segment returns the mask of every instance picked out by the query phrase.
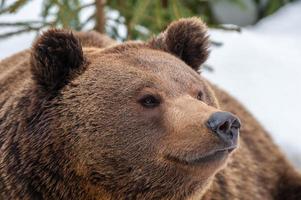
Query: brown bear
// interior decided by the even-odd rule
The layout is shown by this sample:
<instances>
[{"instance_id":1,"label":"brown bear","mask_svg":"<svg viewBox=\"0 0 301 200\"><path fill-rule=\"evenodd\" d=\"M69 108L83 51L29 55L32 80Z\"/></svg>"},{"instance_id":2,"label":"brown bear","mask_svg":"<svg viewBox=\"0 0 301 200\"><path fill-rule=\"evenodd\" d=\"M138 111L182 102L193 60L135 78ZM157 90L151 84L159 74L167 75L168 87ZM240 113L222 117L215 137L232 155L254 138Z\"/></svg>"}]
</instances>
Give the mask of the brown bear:
<instances>
[{"instance_id":1,"label":"brown bear","mask_svg":"<svg viewBox=\"0 0 301 200\"><path fill-rule=\"evenodd\" d=\"M301 176L289 163L265 131L246 109L230 96L207 81L197 72L208 56L208 39L206 26L199 18L190 18L177 21L168 26L166 30L159 35L146 42L127 42L118 44L104 36L93 33L72 33L68 31L52 29L46 32L37 39L31 50L26 50L1 61L0 70L0 199L80 199L93 200L131 199L228 200L280 199L293 200L301 200Z\"/></svg>"}]
</instances>

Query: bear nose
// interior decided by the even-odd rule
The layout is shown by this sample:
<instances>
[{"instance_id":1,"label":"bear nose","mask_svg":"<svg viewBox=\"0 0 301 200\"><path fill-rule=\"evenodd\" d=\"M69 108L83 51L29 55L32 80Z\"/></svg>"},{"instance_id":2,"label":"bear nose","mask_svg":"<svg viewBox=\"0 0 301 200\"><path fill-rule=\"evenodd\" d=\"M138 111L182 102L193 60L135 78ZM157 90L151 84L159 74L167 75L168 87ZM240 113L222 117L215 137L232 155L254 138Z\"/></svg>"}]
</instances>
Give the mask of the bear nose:
<instances>
[{"instance_id":1,"label":"bear nose","mask_svg":"<svg viewBox=\"0 0 301 200\"><path fill-rule=\"evenodd\" d=\"M227 144L234 145L236 146L239 133L239 129L241 126L240 120L235 116L232 114L228 112L215 112L210 116L208 121L207 122L207 127L215 133L221 140Z\"/></svg>"}]
</instances>

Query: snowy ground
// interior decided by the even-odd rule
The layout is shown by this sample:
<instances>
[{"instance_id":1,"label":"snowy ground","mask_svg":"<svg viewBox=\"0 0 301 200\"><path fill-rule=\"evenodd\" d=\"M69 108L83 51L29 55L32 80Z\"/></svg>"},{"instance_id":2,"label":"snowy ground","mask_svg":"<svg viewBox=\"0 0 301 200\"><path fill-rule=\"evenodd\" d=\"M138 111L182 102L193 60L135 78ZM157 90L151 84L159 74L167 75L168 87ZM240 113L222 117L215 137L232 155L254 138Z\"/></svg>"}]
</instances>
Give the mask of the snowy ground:
<instances>
[{"instance_id":1,"label":"snowy ground","mask_svg":"<svg viewBox=\"0 0 301 200\"><path fill-rule=\"evenodd\" d=\"M213 39L225 43L221 48L213 49L208 64L214 67L214 72L206 72L202 73L210 80L226 90L246 105L248 109L252 112L272 135L275 140L282 148L296 165L301 168L301 125L299 121L301 113L301 20L301 0L285 7L272 16L265 19L256 25L252 27L245 28L241 34L237 33L212 30L210 33ZM21 50L29 47L35 35L32 33L18 36L0 42L0 59L10 55ZM35 4L28 4L24 10L17 15L0 17L0 21L32 19L37 19L40 8L40 4L36 0Z\"/></svg>"}]
</instances>

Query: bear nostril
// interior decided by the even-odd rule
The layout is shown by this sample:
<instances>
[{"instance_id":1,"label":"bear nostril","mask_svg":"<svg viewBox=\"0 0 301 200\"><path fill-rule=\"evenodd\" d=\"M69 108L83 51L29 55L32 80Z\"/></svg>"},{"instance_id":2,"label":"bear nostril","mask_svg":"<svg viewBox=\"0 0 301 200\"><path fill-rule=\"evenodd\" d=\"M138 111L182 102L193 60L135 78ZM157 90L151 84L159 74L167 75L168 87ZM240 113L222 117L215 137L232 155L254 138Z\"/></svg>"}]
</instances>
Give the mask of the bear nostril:
<instances>
[{"instance_id":1,"label":"bear nostril","mask_svg":"<svg viewBox=\"0 0 301 200\"><path fill-rule=\"evenodd\" d=\"M225 122L218 126L218 131L224 133L228 133L230 131L231 127L231 125L229 121L225 121Z\"/></svg>"},{"instance_id":2,"label":"bear nostril","mask_svg":"<svg viewBox=\"0 0 301 200\"><path fill-rule=\"evenodd\" d=\"M234 128L239 129L241 127L241 123L237 118L232 122L231 127L232 128Z\"/></svg>"}]
</instances>

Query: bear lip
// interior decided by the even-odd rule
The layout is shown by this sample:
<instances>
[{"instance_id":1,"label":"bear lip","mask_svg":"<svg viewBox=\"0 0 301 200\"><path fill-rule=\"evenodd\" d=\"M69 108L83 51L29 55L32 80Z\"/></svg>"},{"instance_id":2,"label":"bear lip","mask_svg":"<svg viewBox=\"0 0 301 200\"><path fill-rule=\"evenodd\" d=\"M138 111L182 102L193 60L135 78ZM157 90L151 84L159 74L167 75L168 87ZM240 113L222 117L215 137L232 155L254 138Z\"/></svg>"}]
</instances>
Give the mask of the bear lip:
<instances>
[{"instance_id":1,"label":"bear lip","mask_svg":"<svg viewBox=\"0 0 301 200\"><path fill-rule=\"evenodd\" d=\"M166 158L167 159L174 162L184 165L188 165L192 166L199 165L210 162L218 161L223 160L234 150L238 147L236 146L237 145L221 149L214 150L209 152L209 153L191 157L178 157L171 155L167 155Z\"/></svg>"}]
</instances>

